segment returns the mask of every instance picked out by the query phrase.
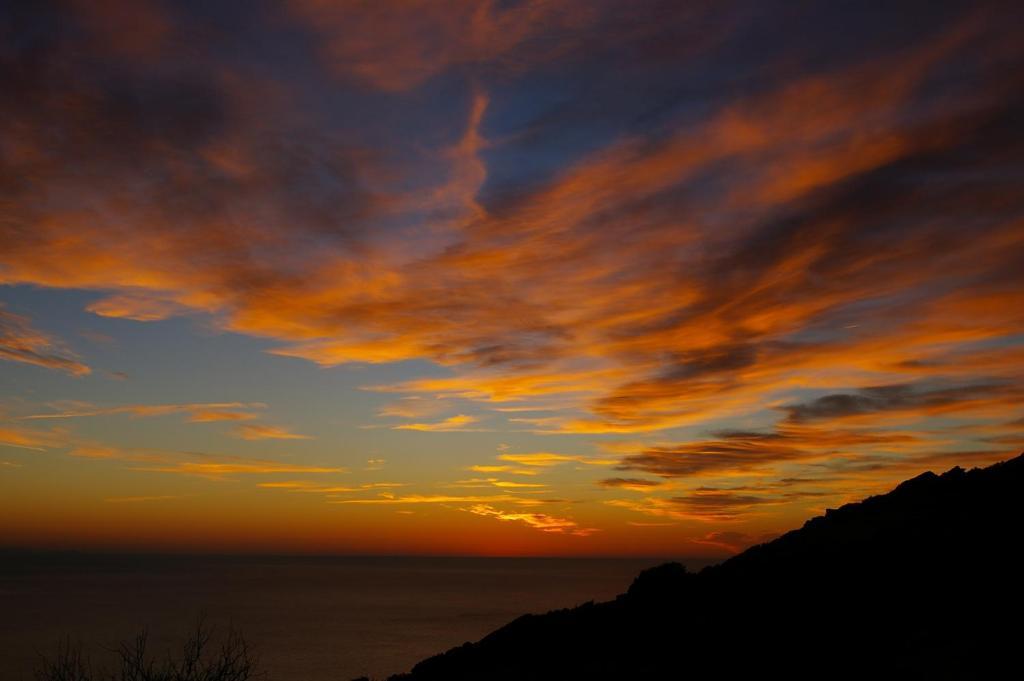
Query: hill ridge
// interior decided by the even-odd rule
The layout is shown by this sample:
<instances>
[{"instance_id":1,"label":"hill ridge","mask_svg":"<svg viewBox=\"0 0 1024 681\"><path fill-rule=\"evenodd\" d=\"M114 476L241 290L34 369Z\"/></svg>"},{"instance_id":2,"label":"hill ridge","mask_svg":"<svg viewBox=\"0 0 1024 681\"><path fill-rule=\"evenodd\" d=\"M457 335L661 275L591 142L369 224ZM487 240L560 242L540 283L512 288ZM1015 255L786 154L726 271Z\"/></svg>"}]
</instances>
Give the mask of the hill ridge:
<instances>
[{"instance_id":1,"label":"hill ridge","mask_svg":"<svg viewBox=\"0 0 1024 681\"><path fill-rule=\"evenodd\" d=\"M991 678L1019 642L1022 562L1017 556L1024 498L1024 459L1023 455L990 466L965 470L958 465L940 474L928 471L900 483L892 490L831 509L784 534L694 574L678 563L668 563L640 572L627 591L613 600L520 617L481 639L419 662L409 673L392 676L390 681L501 681L516 679L611 679L676 677L680 673L742 675L783 673L789 678L897 678L952 679ZM1009 627L998 625L1009 613L1017 613Z\"/></svg>"}]
</instances>

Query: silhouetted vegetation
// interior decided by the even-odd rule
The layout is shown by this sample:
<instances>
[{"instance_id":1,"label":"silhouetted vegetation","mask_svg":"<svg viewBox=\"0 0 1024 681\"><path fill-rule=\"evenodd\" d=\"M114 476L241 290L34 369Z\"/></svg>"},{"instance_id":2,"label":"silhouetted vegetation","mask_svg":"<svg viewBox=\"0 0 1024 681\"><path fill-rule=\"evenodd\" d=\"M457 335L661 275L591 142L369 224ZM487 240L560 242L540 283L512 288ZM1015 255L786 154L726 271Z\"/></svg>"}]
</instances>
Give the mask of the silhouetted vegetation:
<instances>
[{"instance_id":1,"label":"silhouetted vegetation","mask_svg":"<svg viewBox=\"0 0 1024 681\"><path fill-rule=\"evenodd\" d=\"M940 476L929 472L905 482L889 493L844 506L807 522L803 527L695 574L674 563L641 572L627 593L612 601L520 618L480 640L425 660L391 681L510 681L514 680L720 678L853 679L1005 679L1019 664L1024 564L1020 549L1024 502L1024 454L1008 462L967 472L957 467Z\"/></svg>"},{"instance_id":2,"label":"silhouetted vegetation","mask_svg":"<svg viewBox=\"0 0 1024 681\"><path fill-rule=\"evenodd\" d=\"M148 653L148 634L142 632L129 642L122 643L115 649L116 661L113 668L94 669L89 658L80 646L67 639L61 643L55 656L44 661L36 673L37 681L248 681L257 677L256 661L243 637L231 628L221 640L215 642L212 629L201 619L183 646L178 656L167 654L158 661Z\"/></svg>"}]
</instances>

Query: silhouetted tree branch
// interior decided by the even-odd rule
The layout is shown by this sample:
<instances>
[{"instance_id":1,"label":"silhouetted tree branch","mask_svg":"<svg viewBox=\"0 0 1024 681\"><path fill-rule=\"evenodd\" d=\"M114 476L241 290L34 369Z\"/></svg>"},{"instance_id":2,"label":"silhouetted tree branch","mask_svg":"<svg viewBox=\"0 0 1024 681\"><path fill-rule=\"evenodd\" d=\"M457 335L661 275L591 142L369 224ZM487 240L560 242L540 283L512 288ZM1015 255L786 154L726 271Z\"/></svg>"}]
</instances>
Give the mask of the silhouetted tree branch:
<instances>
[{"instance_id":1,"label":"silhouetted tree branch","mask_svg":"<svg viewBox=\"0 0 1024 681\"><path fill-rule=\"evenodd\" d=\"M55 656L44 661L36 673L37 681L249 681L257 676L257 662L244 638L235 629L229 629L218 647L213 646L213 630L201 617L194 631L185 642L177 659L169 653L160 664L147 654L148 634L143 631L130 641L122 642L116 649L118 664L116 670L94 670L79 644L73 644L68 637L60 642Z\"/></svg>"}]
</instances>

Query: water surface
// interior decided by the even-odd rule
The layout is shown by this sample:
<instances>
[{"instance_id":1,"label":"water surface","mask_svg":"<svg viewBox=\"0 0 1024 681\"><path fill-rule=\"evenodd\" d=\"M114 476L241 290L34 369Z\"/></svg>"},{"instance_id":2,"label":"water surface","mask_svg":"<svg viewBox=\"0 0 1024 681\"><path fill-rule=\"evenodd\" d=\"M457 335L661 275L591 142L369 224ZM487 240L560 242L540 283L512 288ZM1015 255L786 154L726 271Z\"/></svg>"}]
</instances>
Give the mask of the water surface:
<instances>
[{"instance_id":1,"label":"water surface","mask_svg":"<svg viewBox=\"0 0 1024 681\"><path fill-rule=\"evenodd\" d=\"M29 680L41 653L51 653L62 635L102 651L146 628L156 652L178 646L201 612L221 630L232 622L258 653L268 681L345 681L364 674L376 677L407 670L420 659L482 636L522 614L572 606L591 600L607 600L624 591L639 570L663 562L656 559L566 559L278 557L88 556L0 556L0 679Z\"/></svg>"}]
</instances>

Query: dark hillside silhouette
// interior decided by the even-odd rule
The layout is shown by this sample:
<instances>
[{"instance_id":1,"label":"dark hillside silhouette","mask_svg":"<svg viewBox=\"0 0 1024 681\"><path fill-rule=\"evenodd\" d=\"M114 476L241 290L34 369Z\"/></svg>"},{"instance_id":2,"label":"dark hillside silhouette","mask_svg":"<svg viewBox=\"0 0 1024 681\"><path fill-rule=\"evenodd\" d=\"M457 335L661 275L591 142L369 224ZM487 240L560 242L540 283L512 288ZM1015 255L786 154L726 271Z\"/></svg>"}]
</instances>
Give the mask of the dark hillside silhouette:
<instances>
[{"instance_id":1,"label":"dark hillside silhouette","mask_svg":"<svg viewBox=\"0 0 1024 681\"><path fill-rule=\"evenodd\" d=\"M902 483L891 492L832 510L794 531L695 574L674 563L641 572L628 591L614 601L522 617L482 639L421 662L410 673L391 677L391 681L500 681L594 679L770 678L859 679L1012 679L1020 673L1024 565L1020 556L1024 513L1024 460L1023 456L982 469L927 473Z\"/></svg>"}]
</instances>

